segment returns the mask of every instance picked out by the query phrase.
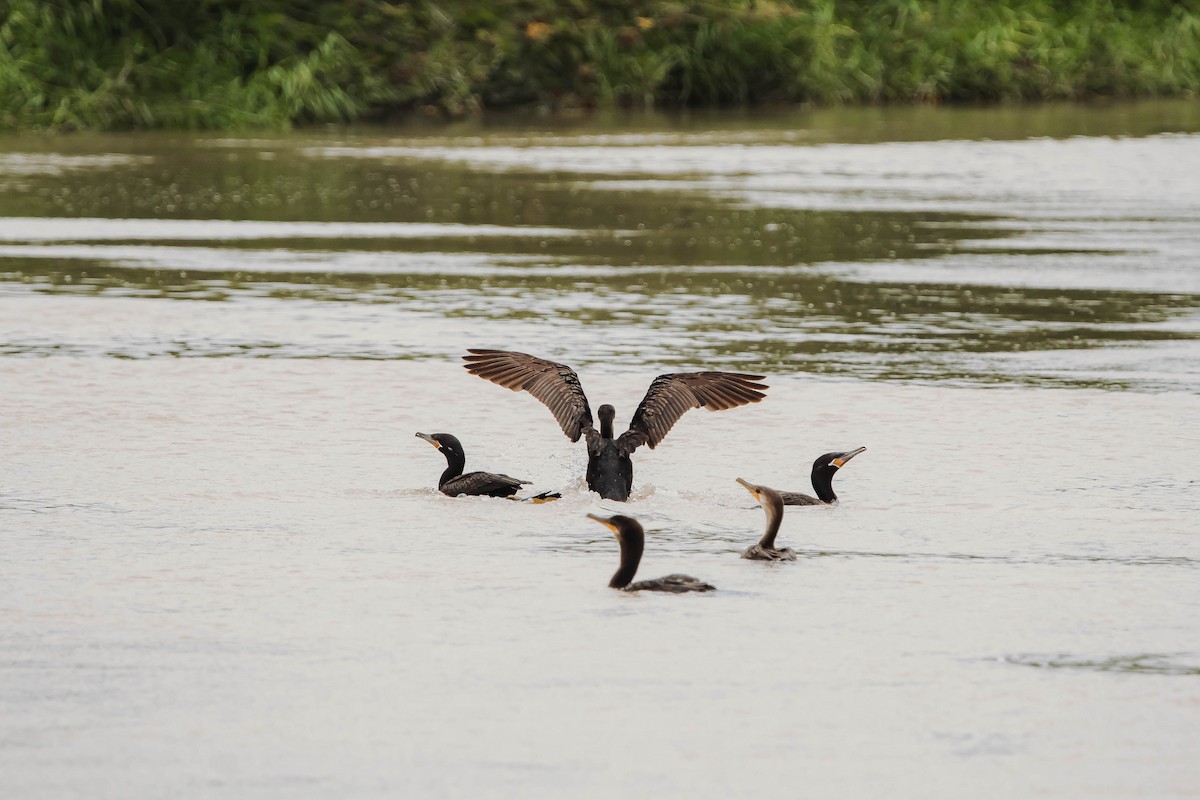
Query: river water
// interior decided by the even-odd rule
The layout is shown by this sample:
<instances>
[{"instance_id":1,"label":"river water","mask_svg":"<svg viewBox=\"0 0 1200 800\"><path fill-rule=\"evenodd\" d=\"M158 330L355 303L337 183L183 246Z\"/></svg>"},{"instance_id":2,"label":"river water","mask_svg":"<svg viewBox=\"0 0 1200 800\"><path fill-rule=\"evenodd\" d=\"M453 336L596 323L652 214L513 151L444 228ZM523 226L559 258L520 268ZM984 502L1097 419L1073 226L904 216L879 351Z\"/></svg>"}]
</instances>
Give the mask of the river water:
<instances>
[{"instance_id":1,"label":"river water","mask_svg":"<svg viewBox=\"0 0 1200 800\"><path fill-rule=\"evenodd\" d=\"M7 797L607 797L623 792L670 797L1196 797L1200 792L1200 180L1200 106L1190 103L985 109L884 109L561 120L525 119L384 129L319 129L259 138L166 134L0 139L0 531L0 792ZM626 421L654 375L716 367L765 374L771 387L763 404L716 414L689 412L656 451L638 451L632 502L603 502L581 482L585 459L538 402L469 376L458 364L467 346L519 349L574 365L595 407L608 401ZM734 478L800 491L817 454L868 446L835 480L840 506L788 510L779 540L801 553L796 563L764 564L736 557L761 534L764 516ZM464 442L469 467L506 472L565 495L548 506L439 495L435 484L445 462L415 432L453 432ZM641 578L686 571L720 587L708 596L634 596L607 589L618 547L587 512L637 515L648 531Z\"/></svg>"}]
</instances>

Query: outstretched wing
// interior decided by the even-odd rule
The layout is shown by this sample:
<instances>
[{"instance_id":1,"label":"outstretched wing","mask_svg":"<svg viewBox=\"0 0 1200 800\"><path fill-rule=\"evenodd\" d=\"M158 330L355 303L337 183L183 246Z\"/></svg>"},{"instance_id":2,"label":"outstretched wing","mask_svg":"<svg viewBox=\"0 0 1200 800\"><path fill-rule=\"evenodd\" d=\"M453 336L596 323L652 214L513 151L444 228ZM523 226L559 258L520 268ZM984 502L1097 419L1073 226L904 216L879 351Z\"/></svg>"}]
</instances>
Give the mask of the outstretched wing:
<instances>
[{"instance_id":1,"label":"outstretched wing","mask_svg":"<svg viewBox=\"0 0 1200 800\"><path fill-rule=\"evenodd\" d=\"M592 414L576 373L568 366L519 352L483 349L468 349L469 355L463 356L466 370L473 374L515 391L527 391L550 409L566 436L573 442L578 441L580 436L593 428Z\"/></svg>"},{"instance_id":2,"label":"outstretched wing","mask_svg":"<svg viewBox=\"0 0 1200 800\"><path fill-rule=\"evenodd\" d=\"M768 386L758 383L765 376L709 371L704 372L667 374L657 377L652 383L634 415L629 430L620 437L620 445L623 452L630 453L643 443L655 448L684 413L693 408L705 407L714 412L761 401Z\"/></svg>"}]
</instances>

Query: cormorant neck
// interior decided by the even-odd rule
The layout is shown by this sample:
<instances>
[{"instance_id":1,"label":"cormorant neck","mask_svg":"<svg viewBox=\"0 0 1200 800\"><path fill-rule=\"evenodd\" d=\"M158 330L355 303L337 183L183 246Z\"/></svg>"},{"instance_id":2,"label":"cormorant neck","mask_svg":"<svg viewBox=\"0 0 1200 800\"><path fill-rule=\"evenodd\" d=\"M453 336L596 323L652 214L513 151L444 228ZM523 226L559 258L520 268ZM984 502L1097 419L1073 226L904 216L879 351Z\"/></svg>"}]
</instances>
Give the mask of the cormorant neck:
<instances>
[{"instance_id":1,"label":"cormorant neck","mask_svg":"<svg viewBox=\"0 0 1200 800\"><path fill-rule=\"evenodd\" d=\"M629 585L635 576L644 548L644 540L639 536L624 534L619 539L621 554L620 566L610 581L609 587L620 589Z\"/></svg>"},{"instance_id":2,"label":"cormorant neck","mask_svg":"<svg viewBox=\"0 0 1200 800\"><path fill-rule=\"evenodd\" d=\"M781 526L784 510L782 498L777 495L773 497L764 495L762 499L762 505L767 517L767 527L759 543L764 549L774 549L777 534Z\"/></svg>"},{"instance_id":3,"label":"cormorant neck","mask_svg":"<svg viewBox=\"0 0 1200 800\"><path fill-rule=\"evenodd\" d=\"M613 430L613 421L615 417L615 411L614 407L608 404L604 404L597 409L597 413L600 423L600 435L602 439L609 440L614 439Z\"/></svg>"},{"instance_id":4,"label":"cormorant neck","mask_svg":"<svg viewBox=\"0 0 1200 800\"><path fill-rule=\"evenodd\" d=\"M832 480L837 470L823 465L824 467L814 468L811 476L812 484L818 498L825 503L832 503L838 499L832 487Z\"/></svg>"},{"instance_id":5,"label":"cormorant neck","mask_svg":"<svg viewBox=\"0 0 1200 800\"><path fill-rule=\"evenodd\" d=\"M465 462L465 455L460 452L452 451L442 447L442 451L447 460L448 466L439 479L439 486L444 484L463 473Z\"/></svg>"}]
</instances>

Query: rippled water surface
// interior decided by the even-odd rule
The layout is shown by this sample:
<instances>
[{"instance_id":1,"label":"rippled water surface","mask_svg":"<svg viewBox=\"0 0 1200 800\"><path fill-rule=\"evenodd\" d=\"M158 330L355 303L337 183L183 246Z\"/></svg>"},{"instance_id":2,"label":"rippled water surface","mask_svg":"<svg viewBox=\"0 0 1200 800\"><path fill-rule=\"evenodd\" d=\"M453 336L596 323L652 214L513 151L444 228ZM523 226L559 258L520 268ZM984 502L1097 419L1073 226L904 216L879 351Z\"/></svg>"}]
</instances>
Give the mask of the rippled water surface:
<instances>
[{"instance_id":1,"label":"rippled water surface","mask_svg":"<svg viewBox=\"0 0 1200 800\"><path fill-rule=\"evenodd\" d=\"M911 109L564 121L514 120L434 128L318 130L265 138L170 135L0 139L0 531L0 790L7 797L543 796L1193 797L1200 793L1200 499L1200 108L1194 102L976 110ZM653 376L668 370L723 368L768 374L768 399L745 409L687 414L658 449L638 451L632 502L602 501L582 484L585 459L538 402L467 375L457 360L467 347L515 348L573 364L591 398L628 419ZM839 507L789 510L780 537L801 559L774 566L738 559L764 520L735 477L801 491L818 453L868 446L836 479ZM469 467L504 471L565 495L549 506L441 496L434 487L445 462L415 432L451 431L464 441ZM629 596L607 589L618 547L586 512L638 516L649 531L641 577L688 571L720 587L706 596Z\"/></svg>"}]
</instances>

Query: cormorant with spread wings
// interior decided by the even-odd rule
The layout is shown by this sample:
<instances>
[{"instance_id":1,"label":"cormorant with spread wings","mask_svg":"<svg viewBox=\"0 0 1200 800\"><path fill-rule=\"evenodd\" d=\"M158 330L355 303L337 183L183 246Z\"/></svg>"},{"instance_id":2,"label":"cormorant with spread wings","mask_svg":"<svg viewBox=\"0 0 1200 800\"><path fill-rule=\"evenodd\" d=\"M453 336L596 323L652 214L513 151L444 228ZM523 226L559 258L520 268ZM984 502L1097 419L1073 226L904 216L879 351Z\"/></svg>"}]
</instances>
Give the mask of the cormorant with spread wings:
<instances>
[{"instance_id":1,"label":"cormorant with spread wings","mask_svg":"<svg viewBox=\"0 0 1200 800\"><path fill-rule=\"evenodd\" d=\"M515 391L527 391L550 409L566 436L574 443L583 437L587 444L589 459L586 478L588 487L606 499L626 501L631 493L633 477L631 454L643 443L654 449L687 410L701 407L717 411L761 401L768 386L760 383L764 376L714 371L665 374L655 378L637 409L627 431L617 438L613 431L614 407L606 404L597 409L601 429L595 429L589 404L576 373L568 366L519 352L469 348L465 368L471 373Z\"/></svg>"}]
</instances>

